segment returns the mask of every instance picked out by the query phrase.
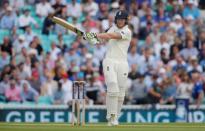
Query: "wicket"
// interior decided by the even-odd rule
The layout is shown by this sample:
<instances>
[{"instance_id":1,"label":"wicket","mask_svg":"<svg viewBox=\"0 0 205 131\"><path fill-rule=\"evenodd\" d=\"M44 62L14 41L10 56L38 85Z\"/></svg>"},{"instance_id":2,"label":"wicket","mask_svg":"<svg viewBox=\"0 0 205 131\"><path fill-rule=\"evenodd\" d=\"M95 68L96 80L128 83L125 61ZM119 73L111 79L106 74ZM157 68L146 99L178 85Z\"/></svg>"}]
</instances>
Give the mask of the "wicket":
<instances>
[{"instance_id":1,"label":"wicket","mask_svg":"<svg viewBox=\"0 0 205 131\"><path fill-rule=\"evenodd\" d=\"M73 81L72 96L72 123L73 127L75 124L75 120L76 116L75 115L75 111L77 111L77 125L83 125L81 126L85 125L85 83L86 85L85 81ZM82 106L79 105L81 104ZM82 108L82 113L81 111ZM76 106L76 110L75 108Z\"/></svg>"}]
</instances>

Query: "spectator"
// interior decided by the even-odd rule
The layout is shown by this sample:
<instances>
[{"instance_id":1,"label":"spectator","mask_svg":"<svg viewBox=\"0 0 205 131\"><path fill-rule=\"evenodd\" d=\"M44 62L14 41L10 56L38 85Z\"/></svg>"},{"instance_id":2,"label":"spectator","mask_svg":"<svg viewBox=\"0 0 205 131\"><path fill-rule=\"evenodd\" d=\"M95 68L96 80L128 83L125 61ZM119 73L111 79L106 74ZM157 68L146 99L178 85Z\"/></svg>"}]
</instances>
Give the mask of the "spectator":
<instances>
[{"instance_id":1,"label":"spectator","mask_svg":"<svg viewBox=\"0 0 205 131\"><path fill-rule=\"evenodd\" d=\"M38 36L34 36L33 39L32 43L33 42L37 44L36 45L35 49L37 50L38 54L39 55L43 55L44 52L43 49L41 42Z\"/></svg>"},{"instance_id":2,"label":"spectator","mask_svg":"<svg viewBox=\"0 0 205 131\"><path fill-rule=\"evenodd\" d=\"M160 78L155 74L153 74L150 79L150 77L145 78L149 81L150 84L148 85L147 83L147 97L148 103L152 104L159 103L160 100L162 96L161 95L160 88L158 87L162 86L162 79Z\"/></svg>"},{"instance_id":3,"label":"spectator","mask_svg":"<svg viewBox=\"0 0 205 131\"><path fill-rule=\"evenodd\" d=\"M6 29L10 30L16 26L17 26L17 19L15 15L12 11L12 7L9 6L9 8L8 6L5 14L1 19L0 24L1 29Z\"/></svg>"},{"instance_id":4,"label":"spectator","mask_svg":"<svg viewBox=\"0 0 205 131\"><path fill-rule=\"evenodd\" d=\"M51 59L51 55L48 51L48 53L46 53L46 55L44 59L44 64L46 69L49 69L47 70L51 72L55 67L55 61Z\"/></svg>"},{"instance_id":5,"label":"spectator","mask_svg":"<svg viewBox=\"0 0 205 131\"><path fill-rule=\"evenodd\" d=\"M139 72L137 70L137 65L135 64L133 64L129 67L131 67L130 72L129 70L128 78L132 80L134 80L138 78L139 76Z\"/></svg>"},{"instance_id":6,"label":"spectator","mask_svg":"<svg viewBox=\"0 0 205 131\"><path fill-rule=\"evenodd\" d=\"M197 56L198 54L198 50L194 47L193 42L194 41L190 39L185 42L187 42L186 45L187 45L186 48L182 49L180 52L180 53L184 59L185 60L187 61L189 57L190 58L192 56Z\"/></svg>"},{"instance_id":7,"label":"spectator","mask_svg":"<svg viewBox=\"0 0 205 131\"><path fill-rule=\"evenodd\" d=\"M56 16L58 16L58 17L61 16L61 14L64 7L66 7L65 3L62 2L62 0L55 0L55 3L52 6L55 11ZM67 12L67 11L66 11ZM66 14L67 14L67 13Z\"/></svg>"},{"instance_id":8,"label":"spectator","mask_svg":"<svg viewBox=\"0 0 205 131\"><path fill-rule=\"evenodd\" d=\"M11 57L13 54L13 48L11 47L13 47L10 40L8 36L7 36L3 38L3 42L0 47L1 47L0 50L3 51L7 52Z\"/></svg>"},{"instance_id":9,"label":"spectator","mask_svg":"<svg viewBox=\"0 0 205 131\"><path fill-rule=\"evenodd\" d=\"M76 50L77 49L71 48L69 50L68 48L64 55L64 58L66 63L69 69L71 66L70 66L72 61L76 63L78 67L79 66L80 66L81 61L79 55Z\"/></svg>"},{"instance_id":10,"label":"spectator","mask_svg":"<svg viewBox=\"0 0 205 131\"><path fill-rule=\"evenodd\" d=\"M171 65L172 68L173 66L172 70L173 68L173 71L177 71L181 69L182 70L186 70L187 68L187 63L185 62L180 54L177 54L175 57L175 59ZM171 63L171 62L170 61L170 63Z\"/></svg>"},{"instance_id":11,"label":"spectator","mask_svg":"<svg viewBox=\"0 0 205 131\"><path fill-rule=\"evenodd\" d=\"M5 101L6 97L5 99L5 96L6 89L8 89L10 85L9 80L9 75L4 75L2 79L3 79L0 83L0 101Z\"/></svg>"},{"instance_id":12,"label":"spectator","mask_svg":"<svg viewBox=\"0 0 205 131\"><path fill-rule=\"evenodd\" d=\"M202 73L203 71L202 67L199 65L198 60L196 56L191 56L190 61L190 63L188 67L187 68L188 73L189 72L198 71L198 72Z\"/></svg>"},{"instance_id":13,"label":"spectator","mask_svg":"<svg viewBox=\"0 0 205 131\"><path fill-rule=\"evenodd\" d=\"M139 9L138 13L139 17L141 17L145 16L148 9L149 8L148 3L147 1L142 1L141 4L141 9Z\"/></svg>"},{"instance_id":14,"label":"spectator","mask_svg":"<svg viewBox=\"0 0 205 131\"><path fill-rule=\"evenodd\" d=\"M87 1L84 6L83 11L88 14L92 17L94 18L96 15L99 9L97 3L95 1L91 0L87 0Z\"/></svg>"},{"instance_id":15,"label":"spectator","mask_svg":"<svg viewBox=\"0 0 205 131\"><path fill-rule=\"evenodd\" d=\"M67 70L67 66L65 60L63 58L62 53L58 53L57 58L55 62L56 67L57 66L62 66L60 67L64 69Z\"/></svg>"},{"instance_id":16,"label":"spectator","mask_svg":"<svg viewBox=\"0 0 205 131\"><path fill-rule=\"evenodd\" d=\"M1 1L2 2L1 5L2 3L0 10L0 18L2 18L2 17L5 13L7 9L9 6L9 1L3 1L5 2Z\"/></svg>"},{"instance_id":17,"label":"spectator","mask_svg":"<svg viewBox=\"0 0 205 131\"><path fill-rule=\"evenodd\" d=\"M154 43L151 37L151 35L148 35L145 40L145 41L146 42L139 47L141 48L136 51L140 52L144 49L146 48L150 48L150 50L153 54L154 50L153 52L154 44Z\"/></svg>"},{"instance_id":18,"label":"spectator","mask_svg":"<svg viewBox=\"0 0 205 131\"><path fill-rule=\"evenodd\" d=\"M39 93L40 93L40 89L41 90L39 85L41 85L40 80L40 69L39 71L40 66L38 61L35 61L30 63L34 65L31 65L31 78L29 80L30 85L31 83L31 87L32 87Z\"/></svg>"},{"instance_id":19,"label":"spectator","mask_svg":"<svg viewBox=\"0 0 205 131\"><path fill-rule=\"evenodd\" d=\"M48 2L46 1L48 0L41 0L41 2L36 5L36 14L40 17L44 17L48 16L48 14L54 11L50 3Z\"/></svg>"},{"instance_id":20,"label":"spectator","mask_svg":"<svg viewBox=\"0 0 205 131\"><path fill-rule=\"evenodd\" d=\"M29 26L31 25L29 24L34 24L36 28L38 28L38 24L37 23L32 16L31 17L29 13L31 12L27 9L23 11L25 12L18 18L18 22L19 28L24 30L25 32L26 27Z\"/></svg>"},{"instance_id":21,"label":"spectator","mask_svg":"<svg viewBox=\"0 0 205 131\"><path fill-rule=\"evenodd\" d=\"M31 75L31 69L29 69L25 66L28 66L22 62L18 65L19 70L19 74L20 78L25 79L23 80L28 79L26 80L30 79ZM30 66L29 65L29 67L30 67Z\"/></svg>"},{"instance_id":22,"label":"spectator","mask_svg":"<svg viewBox=\"0 0 205 131\"><path fill-rule=\"evenodd\" d=\"M182 43L181 39L180 39L177 37L175 37L174 43L175 44L171 45L170 50L170 59L174 59L175 56L179 53L182 48Z\"/></svg>"},{"instance_id":23,"label":"spectator","mask_svg":"<svg viewBox=\"0 0 205 131\"><path fill-rule=\"evenodd\" d=\"M10 57L7 52L1 52L0 61L0 72L2 70L4 66L9 64L10 60Z\"/></svg>"},{"instance_id":24,"label":"spectator","mask_svg":"<svg viewBox=\"0 0 205 131\"><path fill-rule=\"evenodd\" d=\"M72 84L71 80L68 79L68 74L65 72L61 74L62 78L61 76L62 79L60 81L62 84L62 89L65 95L64 100L64 102L62 103L66 104L70 104L72 100Z\"/></svg>"},{"instance_id":25,"label":"spectator","mask_svg":"<svg viewBox=\"0 0 205 131\"><path fill-rule=\"evenodd\" d=\"M99 9L96 16L98 20L102 21L103 20L108 19L109 14L109 10L108 6L109 8L108 4L107 4L103 2L102 1L99 5Z\"/></svg>"},{"instance_id":26,"label":"spectator","mask_svg":"<svg viewBox=\"0 0 205 131\"><path fill-rule=\"evenodd\" d=\"M56 81L59 81L61 79L63 70L61 67L62 66L55 66L54 71L54 78L52 78Z\"/></svg>"},{"instance_id":27,"label":"spectator","mask_svg":"<svg viewBox=\"0 0 205 131\"><path fill-rule=\"evenodd\" d=\"M32 42L34 38L36 35L32 30L30 26L27 26L25 29L25 41L28 43Z\"/></svg>"},{"instance_id":28,"label":"spectator","mask_svg":"<svg viewBox=\"0 0 205 131\"><path fill-rule=\"evenodd\" d=\"M166 15L163 7L159 7L157 11L157 15L155 17L155 22L159 23L160 29L164 30L164 28L166 28L167 21L168 23L170 21L169 17L166 16L168 15Z\"/></svg>"},{"instance_id":29,"label":"spectator","mask_svg":"<svg viewBox=\"0 0 205 131\"><path fill-rule=\"evenodd\" d=\"M70 2L69 4L68 2L67 9L68 16L75 17L78 19L79 18L82 16L82 5L79 3L75 1L77 0L72 0L71 4Z\"/></svg>"},{"instance_id":30,"label":"spectator","mask_svg":"<svg viewBox=\"0 0 205 131\"><path fill-rule=\"evenodd\" d=\"M191 97L192 93L193 85L191 82L189 75L185 72L184 72L182 73L181 73L179 77L180 77L181 81L179 84L178 86L177 84L177 92L176 90L177 97L182 98L186 98L190 100L191 103Z\"/></svg>"},{"instance_id":31,"label":"spectator","mask_svg":"<svg viewBox=\"0 0 205 131\"><path fill-rule=\"evenodd\" d=\"M51 53L50 51L51 55L51 59L55 61L57 59L57 55L61 52L60 48L57 47L55 42L52 42L51 45Z\"/></svg>"},{"instance_id":32,"label":"spectator","mask_svg":"<svg viewBox=\"0 0 205 131\"><path fill-rule=\"evenodd\" d=\"M36 102L38 98L38 93L31 87L29 87L28 83L23 83L23 88L21 92L22 103L23 102Z\"/></svg>"},{"instance_id":33,"label":"spectator","mask_svg":"<svg viewBox=\"0 0 205 131\"><path fill-rule=\"evenodd\" d=\"M106 96L105 98L106 94L105 89L103 84L100 78L100 74L98 72L94 72L93 77L93 86L97 86L99 91L98 90L97 99L96 103L99 104L105 104L106 102Z\"/></svg>"},{"instance_id":34,"label":"spectator","mask_svg":"<svg viewBox=\"0 0 205 131\"><path fill-rule=\"evenodd\" d=\"M153 29L153 30L148 37L150 36L153 43L157 43L160 39L161 33L159 30L159 27L158 26L154 26Z\"/></svg>"},{"instance_id":35,"label":"spectator","mask_svg":"<svg viewBox=\"0 0 205 131\"><path fill-rule=\"evenodd\" d=\"M10 38L12 43L18 39L19 35L18 30L17 32L18 27L16 26L13 28L12 29L10 35L11 37Z\"/></svg>"},{"instance_id":36,"label":"spectator","mask_svg":"<svg viewBox=\"0 0 205 131\"><path fill-rule=\"evenodd\" d=\"M23 70L25 73L26 75L27 73L27 77L30 79L32 74L31 65L31 61L30 57L27 56L25 59L24 65L23 66Z\"/></svg>"},{"instance_id":37,"label":"spectator","mask_svg":"<svg viewBox=\"0 0 205 131\"><path fill-rule=\"evenodd\" d=\"M183 26L182 21L182 20L181 16L178 14L177 13L174 17L174 21L170 23L170 27L174 28L177 33Z\"/></svg>"},{"instance_id":38,"label":"spectator","mask_svg":"<svg viewBox=\"0 0 205 131\"><path fill-rule=\"evenodd\" d=\"M132 104L146 104L147 102L147 93L146 86L144 82L144 78L145 76L141 74L139 74L138 78L133 81L130 89L129 94L130 98L129 98L132 102Z\"/></svg>"},{"instance_id":39,"label":"spectator","mask_svg":"<svg viewBox=\"0 0 205 131\"><path fill-rule=\"evenodd\" d=\"M16 86L16 81L15 80L11 80L10 83L9 88L7 88L5 92L6 100L9 102L20 102L21 100L20 91L20 87Z\"/></svg>"},{"instance_id":40,"label":"spectator","mask_svg":"<svg viewBox=\"0 0 205 131\"><path fill-rule=\"evenodd\" d=\"M153 26L151 22L147 22L145 27L140 28L139 35L139 39L141 40L145 40L145 39L152 31L152 26Z\"/></svg>"},{"instance_id":41,"label":"spectator","mask_svg":"<svg viewBox=\"0 0 205 131\"><path fill-rule=\"evenodd\" d=\"M139 62L140 61L138 61L140 57L140 56L137 52L137 46L132 46L129 53L128 54L128 61L129 65L137 64L138 66Z\"/></svg>"},{"instance_id":42,"label":"spectator","mask_svg":"<svg viewBox=\"0 0 205 131\"><path fill-rule=\"evenodd\" d=\"M140 25L139 17L138 17L136 12L132 12L134 13L130 13L130 24L133 25L134 29L133 31L135 31L132 33L137 34L139 33L139 23ZM135 6L134 4L133 6ZM136 6L135 8L137 8Z\"/></svg>"},{"instance_id":43,"label":"spectator","mask_svg":"<svg viewBox=\"0 0 205 131\"><path fill-rule=\"evenodd\" d=\"M99 64L101 62L102 62L103 59L105 55L106 49L106 47L102 45L99 44L95 46L94 49L93 55L94 59L97 59Z\"/></svg>"},{"instance_id":44,"label":"spectator","mask_svg":"<svg viewBox=\"0 0 205 131\"><path fill-rule=\"evenodd\" d=\"M27 51L25 47L22 48L20 53L15 55L13 59L15 59L16 63L19 64L22 62L25 62L26 60L26 58L28 55Z\"/></svg>"},{"instance_id":45,"label":"spectator","mask_svg":"<svg viewBox=\"0 0 205 131\"><path fill-rule=\"evenodd\" d=\"M58 46L62 51L63 55L64 54L67 47L67 46L63 38L63 35L61 34L59 34L57 40L58 38Z\"/></svg>"},{"instance_id":46,"label":"spectator","mask_svg":"<svg viewBox=\"0 0 205 131\"><path fill-rule=\"evenodd\" d=\"M191 15L194 19L198 19L200 17L200 13L198 8L194 5L194 1L192 0L188 0L187 4L186 4L184 9L183 10L183 16L184 18L188 16L189 15Z\"/></svg>"},{"instance_id":47,"label":"spectator","mask_svg":"<svg viewBox=\"0 0 205 131\"><path fill-rule=\"evenodd\" d=\"M14 55L18 55L21 51L23 47L24 48L27 49L29 45L30 44L25 41L25 36L24 35L20 35L18 39L19 40L17 40L13 43L14 49Z\"/></svg>"},{"instance_id":48,"label":"spectator","mask_svg":"<svg viewBox=\"0 0 205 131\"><path fill-rule=\"evenodd\" d=\"M167 52L169 56L170 46L168 42L167 44L167 39L165 34L163 34L160 36L160 40L158 44L157 42L154 46L154 50L156 57L160 58L160 53L161 49L165 48L167 51Z\"/></svg>"},{"instance_id":49,"label":"spectator","mask_svg":"<svg viewBox=\"0 0 205 131\"><path fill-rule=\"evenodd\" d=\"M19 13L19 12L21 8L26 6L26 4L25 0L16 0L18 1L9 0L9 3L10 5L13 9L15 11Z\"/></svg>"},{"instance_id":50,"label":"spectator","mask_svg":"<svg viewBox=\"0 0 205 131\"><path fill-rule=\"evenodd\" d=\"M4 67L0 75L1 75L0 80L1 82L2 80L3 79L5 75L7 75L11 74L11 65L8 65L4 66Z\"/></svg>"},{"instance_id":51,"label":"spectator","mask_svg":"<svg viewBox=\"0 0 205 131\"><path fill-rule=\"evenodd\" d=\"M170 36L168 37L167 38L167 42L170 46L174 44L175 40L175 39L177 36L177 34L174 28L172 27L168 27L166 31L166 36Z\"/></svg>"},{"instance_id":52,"label":"spectator","mask_svg":"<svg viewBox=\"0 0 205 131\"><path fill-rule=\"evenodd\" d=\"M64 101L65 97L64 99L65 93L62 88L62 83L60 82L58 82L58 86L57 90L54 91L53 98L53 103L59 105L65 104L64 103Z\"/></svg>"},{"instance_id":53,"label":"spectator","mask_svg":"<svg viewBox=\"0 0 205 131\"><path fill-rule=\"evenodd\" d=\"M191 77L193 81L194 85L192 92L192 97L194 101L194 105L195 103L198 109L199 108L203 99L204 95L202 81L200 79L200 74L197 72L192 72Z\"/></svg>"},{"instance_id":54,"label":"spectator","mask_svg":"<svg viewBox=\"0 0 205 131\"><path fill-rule=\"evenodd\" d=\"M162 62L162 63L166 65L169 61L169 57L168 52L165 48L162 48L160 52L160 58Z\"/></svg>"},{"instance_id":55,"label":"spectator","mask_svg":"<svg viewBox=\"0 0 205 131\"><path fill-rule=\"evenodd\" d=\"M143 74L147 73L153 69L154 69L156 65L156 60L155 62L156 58L151 54L150 48L145 48L145 49L139 59L139 63L138 67L139 69L139 73Z\"/></svg>"},{"instance_id":56,"label":"spectator","mask_svg":"<svg viewBox=\"0 0 205 131\"><path fill-rule=\"evenodd\" d=\"M56 81L54 79L53 81L53 76L50 72L46 72L45 77L46 75L47 80L43 83L42 84L41 88L40 86L40 91L43 95L47 96L52 97L54 93L58 87L58 85Z\"/></svg>"},{"instance_id":57,"label":"spectator","mask_svg":"<svg viewBox=\"0 0 205 131\"><path fill-rule=\"evenodd\" d=\"M104 92L103 87L102 89L102 85L95 77L97 76L93 77L95 76L93 75L87 75L86 80L87 78L88 84L86 88L86 96L88 97L90 105L91 104L99 104L100 101L99 100L98 96L103 95L102 93ZM99 75L100 74L96 74L94 75Z\"/></svg>"},{"instance_id":58,"label":"spectator","mask_svg":"<svg viewBox=\"0 0 205 131\"><path fill-rule=\"evenodd\" d=\"M88 53L87 55L86 53L86 57L85 55L86 59L85 62L82 67L81 69L85 72L85 77L87 77L87 75L91 75L92 76L95 71L99 71L99 67L98 69L99 65L94 62L92 55Z\"/></svg>"},{"instance_id":59,"label":"spectator","mask_svg":"<svg viewBox=\"0 0 205 131\"><path fill-rule=\"evenodd\" d=\"M93 76L91 75L87 75L87 77L86 75L84 79L88 82L86 88L85 92L86 90L85 94L87 98L88 103L89 105L93 105L94 103L97 99L97 95L98 91L97 87L94 87L93 84Z\"/></svg>"},{"instance_id":60,"label":"spectator","mask_svg":"<svg viewBox=\"0 0 205 131\"><path fill-rule=\"evenodd\" d=\"M199 58L200 64L203 69L203 72L205 72L205 44L203 44L201 51L199 56L201 56Z\"/></svg>"},{"instance_id":61,"label":"spectator","mask_svg":"<svg viewBox=\"0 0 205 131\"><path fill-rule=\"evenodd\" d=\"M174 79L170 78L165 78L162 83L163 83L161 87L161 96L162 96L160 100L160 103L163 104L173 104L176 96L176 85L171 81Z\"/></svg>"},{"instance_id":62,"label":"spectator","mask_svg":"<svg viewBox=\"0 0 205 131\"><path fill-rule=\"evenodd\" d=\"M38 56L38 52L36 48L37 46L37 44L36 43L32 41L32 43L31 41L28 49L28 54L31 58L34 57L36 58Z\"/></svg>"},{"instance_id":63,"label":"spectator","mask_svg":"<svg viewBox=\"0 0 205 131\"><path fill-rule=\"evenodd\" d=\"M184 22L184 26L183 26L185 30L185 33L187 31L193 33L191 34L196 35L197 33L196 28L197 27L193 25L198 23L195 22L198 22L194 20L193 16L189 15L185 18ZM182 28L180 31L183 30Z\"/></svg>"},{"instance_id":64,"label":"spectator","mask_svg":"<svg viewBox=\"0 0 205 131\"><path fill-rule=\"evenodd\" d=\"M83 23L86 29L85 28L86 31L95 32L99 32L99 25L98 21L96 21L89 15L87 15L85 19L84 23Z\"/></svg>"}]
</instances>

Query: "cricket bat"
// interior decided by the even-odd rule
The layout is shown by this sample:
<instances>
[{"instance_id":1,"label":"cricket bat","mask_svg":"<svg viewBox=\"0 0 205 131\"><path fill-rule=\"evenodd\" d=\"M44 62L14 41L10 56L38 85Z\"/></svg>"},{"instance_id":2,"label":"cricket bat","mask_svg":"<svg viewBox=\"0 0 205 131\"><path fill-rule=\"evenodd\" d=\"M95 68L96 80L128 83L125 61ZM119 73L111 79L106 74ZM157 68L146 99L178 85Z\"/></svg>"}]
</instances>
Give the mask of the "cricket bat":
<instances>
[{"instance_id":1,"label":"cricket bat","mask_svg":"<svg viewBox=\"0 0 205 131\"><path fill-rule=\"evenodd\" d=\"M49 18L53 21L53 22L58 24L73 32L77 34L79 36L83 36L84 34L85 33L70 23L66 21L65 20L55 16L53 16Z\"/></svg>"}]
</instances>

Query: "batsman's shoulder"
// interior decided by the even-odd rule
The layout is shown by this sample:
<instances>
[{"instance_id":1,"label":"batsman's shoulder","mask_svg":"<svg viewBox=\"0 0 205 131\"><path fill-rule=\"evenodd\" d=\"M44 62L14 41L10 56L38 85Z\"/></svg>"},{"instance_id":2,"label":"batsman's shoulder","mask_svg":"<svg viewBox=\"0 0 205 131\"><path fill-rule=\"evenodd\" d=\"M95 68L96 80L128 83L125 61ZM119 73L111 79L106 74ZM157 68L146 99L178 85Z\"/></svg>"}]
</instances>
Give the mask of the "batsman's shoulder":
<instances>
[{"instance_id":1,"label":"batsman's shoulder","mask_svg":"<svg viewBox=\"0 0 205 131\"><path fill-rule=\"evenodd\" d=\"M127 35L130 36L132 35L132 33L131 29L127 26L128 27L124 28L123 32Z\"/></svg>"},{"instance_id":2,"label":"batsman's shoulder","mask_svg":"<svg viewBox=\"0 0 205 131\"><path fill-rule=\"evenodd\" d=\"M126 29L128 33L132 34L132 32L130 28L129 27L128 25Z\"/></svg>"}]
</instances>

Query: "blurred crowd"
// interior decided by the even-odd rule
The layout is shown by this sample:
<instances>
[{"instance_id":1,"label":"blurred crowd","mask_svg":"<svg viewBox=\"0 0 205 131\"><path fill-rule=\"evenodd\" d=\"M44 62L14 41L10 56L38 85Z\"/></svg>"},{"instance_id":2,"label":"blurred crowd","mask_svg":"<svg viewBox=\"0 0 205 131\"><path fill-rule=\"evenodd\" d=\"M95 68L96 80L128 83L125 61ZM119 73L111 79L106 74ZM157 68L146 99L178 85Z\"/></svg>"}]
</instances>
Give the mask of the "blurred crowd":
<instances>
[{"instance_id":1,"label":"blurred crowd","mask_svg":"<svg viewBox=\"0 0 205 131\"><path fill-rule=\"evenodd\" d=\"M53 14L70 22L77 27L86 32L106 32L114 23L114 18L115 14L119 9L129 11L129 26L133 33L128 54L128 60L130 68L128 86L125 100L125 104L174 104L176 98L184 98L189 99L189 102L198 106L205 103L205 99L204 95L205 89L205 27L204 18L204 1L196 0L96 0L0 0L0 9L0 102L6 103L49 104L69 104L72 99L72 81L78 80L82 80L86 81L86 99L88 104L105 104L106 88L102 71L102 62L106 49L106 42L95 46L90 45L88 42L77 36L73 33L54 23L48 17L49 14Z\"/></svg>"}]
</instances>

